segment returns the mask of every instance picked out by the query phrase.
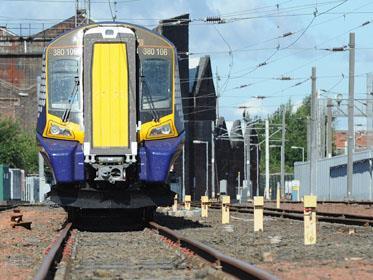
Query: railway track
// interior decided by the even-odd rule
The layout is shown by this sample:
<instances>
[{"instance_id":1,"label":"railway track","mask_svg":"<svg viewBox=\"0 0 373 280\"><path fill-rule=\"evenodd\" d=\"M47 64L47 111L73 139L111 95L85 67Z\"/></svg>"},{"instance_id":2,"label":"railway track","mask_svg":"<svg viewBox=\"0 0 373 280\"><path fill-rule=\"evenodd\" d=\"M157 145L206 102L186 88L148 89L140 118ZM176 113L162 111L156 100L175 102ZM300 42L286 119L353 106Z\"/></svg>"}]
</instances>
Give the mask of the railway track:
<instances>
[{"instance_id":1,"label":"railway track","mask_svg":"<svg viewBox=\"0 0 373 280\"><path fill-rule=\"evenodd\" d=\"M74 230L71 223L67 223L53 243L34 279L50 279L58 275L57 279L105 278L142 279L185 279L201 278L226 279L230 276L235 279L256 279L263 280L276 278L267 272L245 262L235 259L201 243L187 238L172 230L155 222L149 222L143 230L139 230L119 232L82 232ZM61 277L61 266L63 272Z\"/></svg>"},{"instance_id":2,"label":"railway track","mask_svg":"<svg viewBox=\"0 0 373 280\"><path fill-rule=\"evenodd\" d=\"M15 206L9 205L0 205L0 212L3 211L8 210L14 208L15 208Z\"/></svg>"},{"instance_id":3,"label":"railway track","mask_svg":"<svg viewBox=\"0 0 373 280\"><path fill-rule=\"evenodd\" d=\"M335 204L352 205L362 205L373 206L373 201L361 201L348 200L344 201L319 201L316 203L321 204ZM287 201L283 203L292 204L301 204L304 202L300 201ZM276 203L276 200L272 200L268 202Z\"/></svg>"},{"instance_id":4,"label":"railway track","mask_svg":"<svg viewBox=\"0 0 373 280\"><path fill-rule=\"evenodd\" d=\"M44 203L32 204L23 202L17 203L19 202L13 202L12 204L2 205L0 205L0 212L12 209L19 207L52 207L55 205L53 204L42 204ZM57 205L56 207L58 207Z\"/></svg>"},{"instance_id":5,"label":"railway track","mask_svg":"<svg viewBox=\"0 0 373 280\"><path fill-rule=\"evenodd\" d=\"M373 218L365 215L360 215L341 213L321 212L317 211L317 217L318 221L343 224L347 225L366 226L373 226ZM277 217L294 219L299 220L303 220L303 211L300 210L280 209L272 207L264 207L264 215ZM234 212L249 213L253 214L254 210L252 205L230 205L230 211ZM210 206L211 209L221 209L221 205L217 203L212 203ZM194 202L192 205L195 207L200 207L200 203Z\"/></svg>"}]
</instances>

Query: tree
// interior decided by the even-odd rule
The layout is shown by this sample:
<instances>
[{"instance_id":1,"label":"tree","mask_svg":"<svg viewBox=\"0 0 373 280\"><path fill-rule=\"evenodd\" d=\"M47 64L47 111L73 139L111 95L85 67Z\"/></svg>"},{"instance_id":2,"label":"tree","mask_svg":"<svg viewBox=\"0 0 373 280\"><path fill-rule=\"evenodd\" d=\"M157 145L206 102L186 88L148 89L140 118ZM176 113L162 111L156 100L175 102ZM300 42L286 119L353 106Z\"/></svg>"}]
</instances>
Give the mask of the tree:
<instances>
[{"instance_id":1,"label":"tree","mask_svg":"<svg viewBox=\"0 0 373 280\"><path fill-rule=\"evenodd\" d=\"M298 108L294 112L294 106L290 100L285 104L280 105L278 109L273 114L268 117L270 125L271 124L281 125L282 121L282 113L284 109L286 113L285 117L286 129L285 161L285 171L292 173L294 162L302 160L302 155L300 150L291 149L291 146L295 146L304 147L305 151L305 158L307 151L307 120L310 115L310 97L306 97ZM270 173L276 173L280 172L281 161L280 148L274 148L276 147L270 149ZM265 157L263 152L260 162L260 169L265 171ZM281 130L270 139L274 139L281 140ZM261 132L260 141L264 140L263 132L262 134ZM271 133L275 132L275 128L272 128ZM261 127L264 128L263 122L261 122ZM280 145L280 142L276 142L276 145ZM264 145L260 148L264 149Z\"/></svg>"},{"instance_id":2,"label":"tree","mask_svg":"<svg viewBox=\"0 0 373 280\"><path fill-rule=\"evenodd\" d=\"M27 132L23 131L20 125L15 121L8 119L2 119L0 122L0 163L2 163L11 166L9 167L24 169L28 173L36 173L38 166L38 151L35 136Z\"/></svg>"}]
</instances>

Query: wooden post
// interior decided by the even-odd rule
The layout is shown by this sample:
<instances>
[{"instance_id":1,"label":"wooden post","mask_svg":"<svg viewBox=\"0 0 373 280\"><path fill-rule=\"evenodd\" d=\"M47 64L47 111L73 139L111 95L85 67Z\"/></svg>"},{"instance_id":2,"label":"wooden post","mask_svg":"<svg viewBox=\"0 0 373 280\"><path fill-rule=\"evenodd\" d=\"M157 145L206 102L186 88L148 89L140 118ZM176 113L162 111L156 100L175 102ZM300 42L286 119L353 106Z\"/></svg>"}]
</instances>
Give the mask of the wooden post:
<instances>
[{"instance_id":1,"label":"wooden post","mask_svg":"<svg viewBox=\"0 0 373 280\"><path fill-rule=\"evenodd\" d=\"M201 217L203 218L207 218L208 216L208 205L209 201L208 196L201 196Z\"/></svg>"},{"instance_id":2,"label":"wooden post","mask_svg":"<svg viewBox=\"0 0 373 280\"><path fill-rule=\"evenodd\" d=\"M305 195L304 198L304 243L305 245L309 245L316 244L316 215L317 197L312 195Z\"/></svg>"},{"instance_id":3,"label":"wooden post","mask_svg":"<svg viewBox=\"0 0 373 280\"><path fill-rule=\"evenodd\" d=\"M276 208L279 209L280 207L280 184L277 184L276 195Z\"/></svg>"},{"instance_id":4,"label":"wooden post","mask_svg":"<svg viewBox=\"0 0 373 280\"><path fill-rule=\"evenodd\" d=\"M229 208L230 202L230 196L226 196L226 195L221 197L222 201L222 224L229 224L230 220Z\"/></svg>"},{"instance_id":5,"label":"wooden post","mask_svg":"<svg viewBox=\"0 0 373 280\"><path fill-rule=\"evenodd\" d=\"M255 196L254 199L254 232L261 231L263 231L263 220L264 202L264 197L262 196Z\"/></svg>"},{"instance_id":6,"label":"wooden post","mask_svg":"<svg viewBox=\"0 0 373 280\"><path fill-rule=\"evenodd\" d=\"M185 208L186 210L190 210L191 208L191 195L185 195L184 202Z\"/></svg>"},{"instance_id":7,"label":"wooden post","mask_svg":"<svg viewBox=\"0 0 373 280\"><path fill-rule=\"evenodd\" d=\"M175 194L174 199L174 203L172 208L174 212L176 212L178 207L178 196L179 195Z\"/></svg>"}]
</instances>

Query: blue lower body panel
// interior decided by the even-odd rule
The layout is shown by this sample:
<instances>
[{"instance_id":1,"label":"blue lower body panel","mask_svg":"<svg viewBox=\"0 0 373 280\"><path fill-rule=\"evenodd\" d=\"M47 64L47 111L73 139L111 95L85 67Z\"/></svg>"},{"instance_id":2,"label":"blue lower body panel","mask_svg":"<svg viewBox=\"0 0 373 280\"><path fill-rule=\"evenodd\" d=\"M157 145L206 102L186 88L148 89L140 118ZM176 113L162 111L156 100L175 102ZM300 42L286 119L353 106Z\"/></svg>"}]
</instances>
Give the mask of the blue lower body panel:
<instances>
[{"instance_id":1,"label":"blue lower body panel","mask_svg":"<svg viewBox=\"0 0 373 280\"><path fill-rule=\"evenodd\" d=\"M51 139L43 137L37 133L37 139L44 152L53 171L57 183L72 183L85 181L84 162L84 155L82 150L82 146L79 142ZM140 168L139 179L144 182L157 183L162 183L166 182L170 167L177 156L180 152L185 138L185 133L181 133L178 137L174 138L159 140L145 141L143 146L139 148L140 162Z\"/></svg>"},{"instance_id":2,"label":"blue lower body panel","mask_svg":"<svg viewBox=\"0 0 373 280\"><path fill-rule=\"evenodd\" d=\"M79 142L51 139L42 137L40 134L37 134L37 139L40 145L44 151L44 155L47 157L49 164L53 170L54 175L57 183L66 183L81 182L85 180L84 163L84 155L82 150L82 146Z\"/></svg>"},{"instance_id":3,"label":"blue lower body panel","mask_svg":"<svg viewBox=\"0 0 373 280\"><path fill-rule=\"evenodd\" d=\"M139 149L139 161L140 165L138 169L139 174L135 181L140 180L143 184L133 184L131 188L123 184L111 184L107 182L95 182L102 185L100 189L83 189L72 187L73 184L84 182L90 178L85 178L85 169L84 156L81 143L73 141L68 141L44 138L39 134L37 134L37 139L50 166L53 171L56 183L52 188L50 194L51 200L66 207L87 208L136 208L162 206L169 206L173 203L174 194L165 183L168 176L170 167L180 152L184 141L184 133L175 138L151 141L145 141Z\"/></svg>"},{"instance_id":4,"label":"blue lower body panel","mask_svg":"<svg viewBox=\"0 0 373 280\"><path fill-rule=\"evenodd\" d=\"M184 132L175 138L165 139L161 140L145 141L143 146L139 148L140 160L141 164L139 177L141 181L158 183L166 181L168 176L170 167L180 152L185 138L185 134Z\"/></svg>"}]
</instances>

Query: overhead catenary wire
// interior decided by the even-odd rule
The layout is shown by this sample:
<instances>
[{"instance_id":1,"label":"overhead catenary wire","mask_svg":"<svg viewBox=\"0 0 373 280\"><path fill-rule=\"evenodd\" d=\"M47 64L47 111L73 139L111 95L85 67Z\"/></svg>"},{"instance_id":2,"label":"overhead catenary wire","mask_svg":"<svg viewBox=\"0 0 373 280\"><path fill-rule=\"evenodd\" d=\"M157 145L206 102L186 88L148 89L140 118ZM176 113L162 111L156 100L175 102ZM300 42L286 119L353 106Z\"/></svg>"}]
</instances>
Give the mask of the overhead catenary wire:
<instances>
[{"instance_id":1,"label":"overhead catenary wire","mask_svg":"<svg viewBox=\"0 0 373 280\"><path fill-rule=\"evenodd\" d=\"M109 7L111 16L112 17L112 21L115 22L116 20L116 12L114 15L111 4L111 0L107 0L108 2ZM115 7L117 2L115 1L114 1L114 2Z\"/></svg>"},{"instance_id":2,"label":"overhead catenary wire","mask_svg":"<svg viewBox=\"0 0 373 280\"><path fill-rule=\"evenodd\" d=\"M75 0L1 0L4 2L33 2L50 3L74 3L77 1ZM141 0L116 0L116 2L121 3L129 3L143 1ZM107 4L107 1L103 0L91 0L91 3L98 4Z\"/></svg>"},{"instance_id":3,"label":"overhead catenary wire","mask_svg":"<svg viewBox=\"0 0 373 280\"><path fill-rule=\"evenodd\" d=\"M322 12L319 15L316 10L314 12L312 20L309 23L304 29L298 37L291 43L287 46L283 48L279 49L280 50L285 50L291 47L297 42L299 41L299 40L311 26L314 21L316 17L324 14L340 6L348 1L349 0L344 0L343 2L338 4L331 8L326 11ZM240 77L242 77L252 73L261 67L268 65L269 62L273 63L273 59L271 62L269 59L266 59L266 60L258 64L250 70L247 72L239 76ZM295 33L285 33L293 35ZM275 54L278 52L276 51L274 54ZM273 54L271 57L272 58Z\"/></svg>"},{"instance_id":4,"label":"overhead catenary wire","mask_svg":"<svg viewBox=\"0 0 373 280\"><path fill-rule=\"evenodd\" d=\"M366 26L372 22L372 20L368 20L363 23L348 30L344 32L339 34L331 39L330 40L337 38L353 31L359 28L365 27ZM249 74L250 74L258 68L256 67L252 68L254 69L248 71L243 74L236 76L231 77L234 79L237 78L241 78ZM290 56L294 54L289 54L279 59L273 60L269 62L272 63L273 63L282 59ZM337 48L331 49L332 52L337 52L341 50ZM306 64L297 69L297 70L309 64L310 63L306 63ZM291 72L286 72L289 73L294 71L296 70L292 70ZM264 64L267 65L268 63ZM327 39L326 41L328 41Z\"/></svg>"},{"instance_id":5,"label":"overhead catenary wire","mask_svg":"<svg viewBox=\"0 0 373 280\"><path fill-rule=\"evenodd\" d=\"M232 76L228 75L230 76L227 80L233 79L232 78ZM342 2L340 1L328 1L331 2ZM187 83L187 81L180 81L183 83ZM263 81L265 80L264 78ZM231 89L226 89L229 90ZM290 34L289 36L291 36ZM275 50L275 49L274 48L274 50ZM233 51L234 51L234 50L233 49ZM271 60L271 59L270 58L270 60ZM272 63L272 62L271 61L271 63ZM227 76L226 75L226 77L227 77ZM234 77L233 76L233 78L234 78ZM251 78L251 77L250 76L250 78ZM250 84L250 83L249 82L249 84Z\"/></svg>"}]
</instances>

